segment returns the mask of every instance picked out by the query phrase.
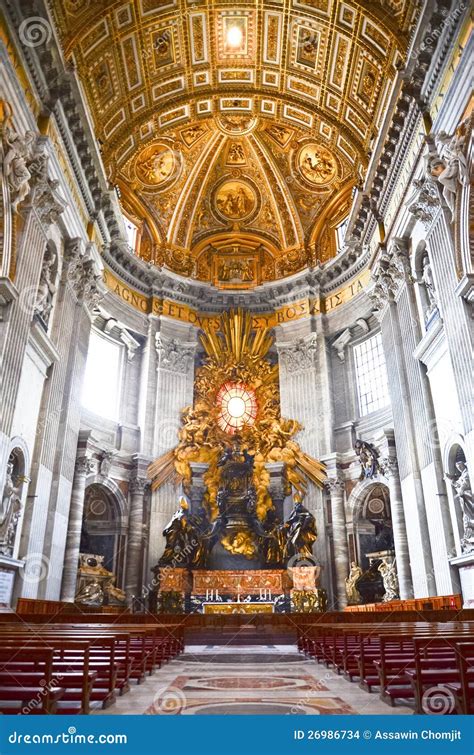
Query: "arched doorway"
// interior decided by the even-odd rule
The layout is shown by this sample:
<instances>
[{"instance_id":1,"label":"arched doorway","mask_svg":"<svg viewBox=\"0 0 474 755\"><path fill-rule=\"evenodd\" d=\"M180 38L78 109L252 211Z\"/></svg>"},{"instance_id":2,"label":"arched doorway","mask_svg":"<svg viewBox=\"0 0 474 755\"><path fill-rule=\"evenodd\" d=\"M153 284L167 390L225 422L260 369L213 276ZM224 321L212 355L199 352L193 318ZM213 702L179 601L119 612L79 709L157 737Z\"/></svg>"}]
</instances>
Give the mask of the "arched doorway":
<instances>
[{"instance_id":1,"label":"arched doorway","mask_svg":"<svg viewBox=\"0 0 474 755\"><path fill-rule=\"evenodd\" d=\"M363 574L356 587L360 594L362 603L372 603L386 600L386 588L382 574L379 570L381 564L393 565L395 558L394 542L389 490L385 484L378 482L369 482L365 481L356 486L352 494L353 531L350 541L350 552L351 562L355 562L360 568Z\"/></svg>"},{"instance_id":2,"label":"arched doorway","mask_svg":"<svg viewBox=\"0 0 474 755\"><path fill-rule=\"evenodd\" d=\"M103 566L109 571L115 573L117 586L122 586L124 575L124 559L126 534L124 530L120 508L117 498L107 487L100 483L93 483L86 488L80 548L80 552L104 556Z\"/></svg>"},{"instance_id":3,"label":"arched doorway","mask_svg":"<svg viewBox=\"0 0 474 755\"><path fill-rule=\"evenodd\" d=\"M394 545L389 492L388 487L380 483L375 483L368 487L354 514L354 542L355 558L364 572L369 566L369 559L368 555L375 552L394 549Z\"/></svg>"}]
</instances>

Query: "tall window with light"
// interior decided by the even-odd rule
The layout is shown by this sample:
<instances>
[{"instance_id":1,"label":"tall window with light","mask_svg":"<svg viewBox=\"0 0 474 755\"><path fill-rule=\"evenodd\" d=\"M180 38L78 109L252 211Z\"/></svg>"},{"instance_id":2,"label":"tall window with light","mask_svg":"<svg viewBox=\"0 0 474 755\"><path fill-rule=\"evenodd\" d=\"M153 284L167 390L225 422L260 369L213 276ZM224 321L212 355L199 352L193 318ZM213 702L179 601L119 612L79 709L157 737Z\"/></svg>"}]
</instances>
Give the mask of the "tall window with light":
<instances>
[{"instance_id":1,"label":"tall window with light","mask_svg":"<svg viewBox=\"0 0 474 755\"><path fill-rule=\"evenodd\" d=\"M377 334L354 347L354 353L358 399L360 416L365 416L389 405L389 394L385 359L382 344L381 335Z\"/></svg>"},{"instance_id":2,"label":"tall window with light","mask_svg":"<svg viewBox=\"0 0 474 755\"><path fill-rule=\"evenodd\" d=\"M114 421L118 419L120 392L120 384L123 348L121 344L109 338L98 331L92 329L90 338L82 394L82 407L100 416Z\"/></svg>"}]
</instances>

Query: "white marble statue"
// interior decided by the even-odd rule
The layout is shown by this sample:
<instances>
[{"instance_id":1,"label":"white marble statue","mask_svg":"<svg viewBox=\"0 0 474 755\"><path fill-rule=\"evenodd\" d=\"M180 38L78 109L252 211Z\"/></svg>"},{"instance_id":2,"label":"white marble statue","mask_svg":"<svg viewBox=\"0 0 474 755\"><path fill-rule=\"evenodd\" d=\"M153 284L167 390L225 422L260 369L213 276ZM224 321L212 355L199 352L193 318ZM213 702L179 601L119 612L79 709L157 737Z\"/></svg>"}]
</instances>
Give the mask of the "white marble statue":
<instances>
[{"instance_id":1,"label":"white marble statue","mask_svg":"<svg viewBox=\"0 0 474 755\"><path fill-rule=\"evenodd\" d=\"M10 188L12 200L12 207L16 211L18 205L25 199L29 192L30 186L31 173L28 167L28 162L31 157L32 147L36 139L34 132L28 130L22 138L12 127L8 126L4 130L3 136L5 156L3 162L3 171Z\"/></svg>"},{"instance_id":2,"label":"white marble statue","mask_svg":"<svg viewBox=\"0 0 474 755\"><path fill-rule=\"evenodd\" d=\"M423 256L422 263L422 273L421 280L425 288L428 300L428 307L424 313L427 320L434 310L438 308L438 304L433 274L431 264L427 253Z\"/></svg>"},{"instance_id":3,"label":"white marble statue","mask_svg":"<svg viewBox=\"0 0 474 755\"><path fill-rule=\"evenodd\" d=\"M468 164L464 153L466 137L463 135L455 135L451 136L441 131L436 137L436 141L444 146L441 151L445 167L438 176L438 180L443 188L443 196L450 210L452 219L454 219L456 196L460 185L467 183L468 177Z\"/></svg>"},{"instance_id":4,"label":"white marble statue","mask_svg":"<svg viewBox=\"0 0 474 755\"><path fill-rule=\"evenodd\" d=\"M378 567L378 571L382 575L385 592L383 598L383 602L388 602L399 598L399 587L398 578L395 565L395 562L389 563L383 560Z\"/></svg>"},{"instance_id":5,"label":"white marble statue","mask_svg":"<svg viewBox=\"0 0 474 755\"><path fill-rule=\"evenodd\" d=\"M461 547L463 552L469 553L474 551L474 499L468 469L464 461L458 461L455 466L460 476L446 475L450 480L455 492L455 494L461 508L463 516L463 534L461 540Z\"/></svg>"},{"instance_id":6,"label":"white marble statue","mask_svg":"<svg viewBox=\"0 0 474 755\"><path fill-rule=\"evenodd\" d=\"M53 298L56 291L55 278L56 280L56 266L57 256L55 250L47 250L42 268L35 306L35 310L41 317L45 323L48 323L53 304Z\"/></svg>"},{"instance_id":7,"label":"white marble statue","mask_svg":"<svg viewBox=\"0 0 474 755\"><path fill-rule=\"evenodd\" d=\"M5 523L14 505L15 500L19 500L19 494L20 490L19 486L15 485L13 477L14 473L14 466L13 462L8 462L7 468L6 479L2 496L0 511L0 526Z\"/></svg>"}]
</instances>

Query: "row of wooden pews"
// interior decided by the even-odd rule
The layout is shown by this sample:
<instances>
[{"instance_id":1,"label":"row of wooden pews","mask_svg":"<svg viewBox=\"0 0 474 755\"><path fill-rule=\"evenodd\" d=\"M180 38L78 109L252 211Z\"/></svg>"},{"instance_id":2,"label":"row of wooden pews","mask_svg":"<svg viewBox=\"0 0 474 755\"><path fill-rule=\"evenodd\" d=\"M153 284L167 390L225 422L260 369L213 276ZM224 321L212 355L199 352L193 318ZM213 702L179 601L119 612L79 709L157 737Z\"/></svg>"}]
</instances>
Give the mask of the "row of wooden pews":
<instances>
[{"instance_id":1,"label":"row of wooden pews","mask_svg":"<svg viewBox=\"0 0 474 755\"><path fill-rule=\"evenodd\" d=\"M28 623L16 621L4 622L0 623L0 714L85 714L98 707L107 708L116 700L116 696L125 694L130 688L131 682L140 683L149 675L182 652L184 646L182 629L159 624L77 623Z\"/></svg>"},{"instance_id":2,"label":"row of wooden pews","mask_svg":"<svg viewBox=\"0 0 474 755\"><path fill-rule=\"evenodd\" d=\"M399 622L376 621L374 616L374 622L346 625L325 623L309 624L299 629L298 646L300 650L320 663L332 668L339 674L370 692L378 690L381 699L392 706L401 701L412 704L416 713L474 713L474 621L429 622L425 621Z\"/></svg>"}]
</instances>

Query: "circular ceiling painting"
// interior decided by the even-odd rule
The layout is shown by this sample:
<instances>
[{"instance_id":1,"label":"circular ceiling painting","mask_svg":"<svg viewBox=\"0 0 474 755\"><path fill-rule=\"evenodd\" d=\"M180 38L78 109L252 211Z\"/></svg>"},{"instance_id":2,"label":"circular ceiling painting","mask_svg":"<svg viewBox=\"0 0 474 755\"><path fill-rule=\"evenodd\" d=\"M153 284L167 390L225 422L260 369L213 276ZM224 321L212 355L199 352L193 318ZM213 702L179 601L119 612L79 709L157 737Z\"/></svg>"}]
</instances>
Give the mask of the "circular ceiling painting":
<instances>
[{"instance_id":1,"label":"circular ceiling painting","mask_svg":"<svg viewBox=\"0 0 474 755\"><path fill-rule=\"evenodd\" d=\"M232 435L246 425L253 425L255 421L257 413L257 406L255 394L252 390L241 384L228 382L224 384L220 389L217 396L217 405L219 409L218 419L218 423L222 430Z\"/></svg>"},{"instance_id":2,"label":"circular ceiling painting","mask_svg":"<svg viewBox=\"0 0 474 755\"><path fill-rule=\"evenodd\" d=\"M337 164L335 159L331 152L323 146L314 143L310 143L303 146L299 151L297 157L297 166L302 177L312 185L321 186L330 183L336 175L337 171Z\"/></svg>"},{"instance_id":3,"label":"circular ceiling painting","mask_svg":"<svg viewBox=\"0 0 474 755\"><path fill-rule=\"evenodd\" d=\"M148 147L141 152L137 159L135 167L137 177L143 183L148 186L157 187L169 183L173 178L177 176L179 165L179 159L177 153L167 145L163 144L156 144Z\"/></svg>"},{"instance_id":4,"label":"circular ceiling painting","mask_svg":"<svg viewBox=\"0 0 474 755\"><path fill-rule=\"evenodd\" d=\"M257 194L253 187L248 183L241 180L232 180L227 180L218 187L215 193L214 202L214 206L217 213L226 220L243 220L248 218L254 213L257 208Z\"/></svg>"}]
</instances>

